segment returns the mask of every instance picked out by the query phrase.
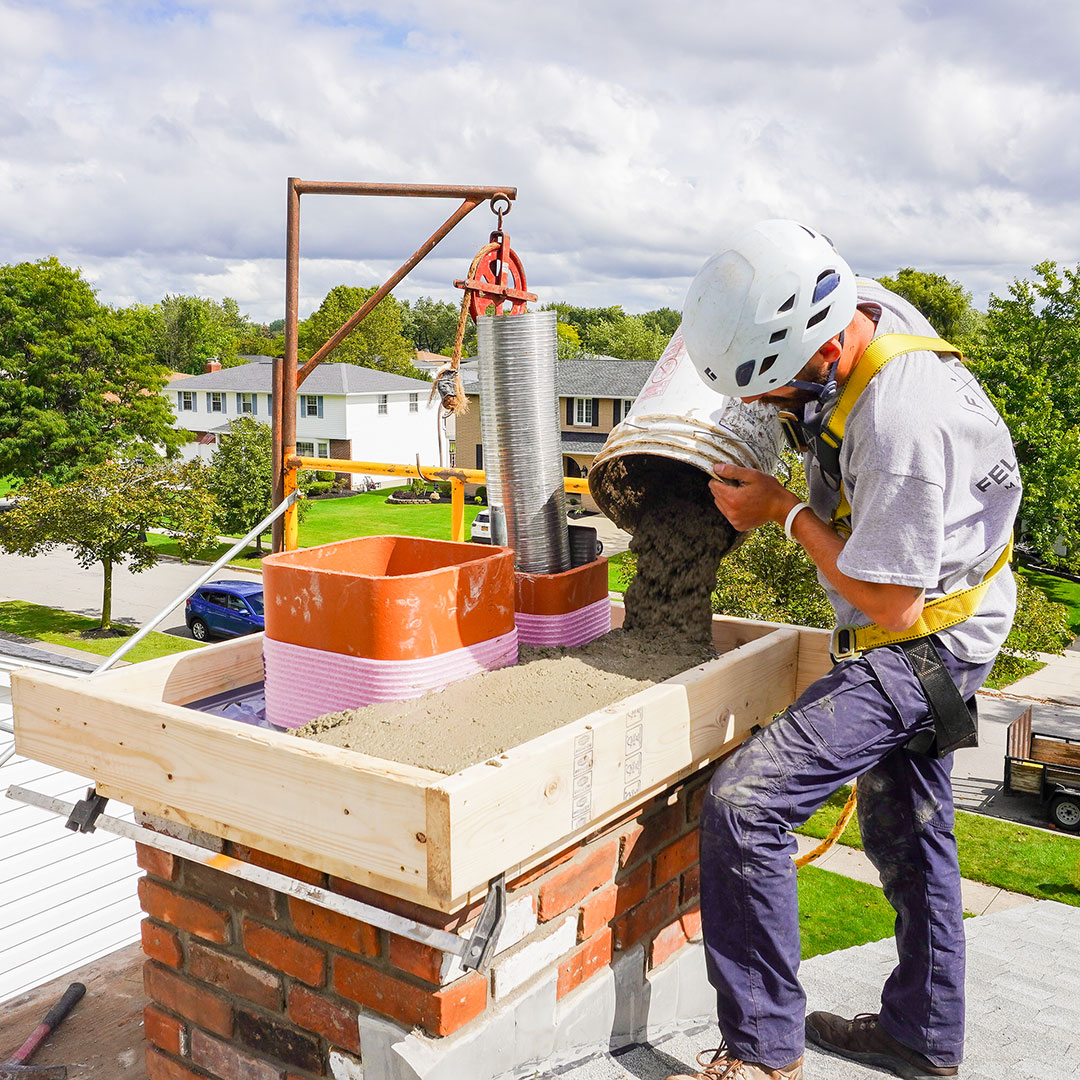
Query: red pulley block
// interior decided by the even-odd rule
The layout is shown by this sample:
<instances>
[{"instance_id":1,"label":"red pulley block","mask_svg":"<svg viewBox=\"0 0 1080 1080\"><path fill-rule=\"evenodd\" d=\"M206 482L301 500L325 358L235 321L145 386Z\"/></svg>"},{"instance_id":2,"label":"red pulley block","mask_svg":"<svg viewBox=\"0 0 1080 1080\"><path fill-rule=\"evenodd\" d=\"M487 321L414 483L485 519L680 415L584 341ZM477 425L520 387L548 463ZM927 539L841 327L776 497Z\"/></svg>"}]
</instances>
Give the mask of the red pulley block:
<instances>
[{"instance_id":1,"label":"red pulley block","mask_svg":"<svg viewBox=\"0 0 1080 1080\"><path fill-rule=\"evenodd\" d=\"M474 321L494 305L494 314L518 314L525 311L527 303L537 299L536 295L528 292L524 269L518 256L509 246L509 235L498 231L492 234L490 243L480 250L474 259L467 279L454 281L455 287L465 289L468 295L468 310Z\"/></svg>"}]
</instances>

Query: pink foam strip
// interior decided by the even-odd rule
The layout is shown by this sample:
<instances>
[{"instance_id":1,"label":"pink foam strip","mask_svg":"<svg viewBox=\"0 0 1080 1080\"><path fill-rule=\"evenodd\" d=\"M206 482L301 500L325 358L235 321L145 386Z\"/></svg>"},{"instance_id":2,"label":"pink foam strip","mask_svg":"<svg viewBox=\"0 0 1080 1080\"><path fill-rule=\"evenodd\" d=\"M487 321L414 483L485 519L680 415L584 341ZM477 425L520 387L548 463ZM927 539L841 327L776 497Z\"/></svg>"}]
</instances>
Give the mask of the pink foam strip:
<instances>
[{"instance_id":1,"label":"pink foam strip","mask_svg":"<svg viewBox=\"0 0 1080 1080\"><path fill-rule=\"evenodd\" d=\"M611 609L609 599L605 597L574 611L560 615L543 615L515 612L515 619L521 644L540 646L575 646L587 643L611 630Z\"/></svg>"},{"instance_id":2,"label":"pink foam strip","mask_svg":"<svg viewBox=\"0 0 1080 1080\"><path fill-rule=\"evenodd\" d=\"M406 700L437 690L481 672L516 664L518 653L518 633L516 629L496 638L424 659L395 661L368 659L290 644L264 638L263 653L267 720L276 726L294 728L326 713L378 702Z\"/></svg>"}]
</instances>

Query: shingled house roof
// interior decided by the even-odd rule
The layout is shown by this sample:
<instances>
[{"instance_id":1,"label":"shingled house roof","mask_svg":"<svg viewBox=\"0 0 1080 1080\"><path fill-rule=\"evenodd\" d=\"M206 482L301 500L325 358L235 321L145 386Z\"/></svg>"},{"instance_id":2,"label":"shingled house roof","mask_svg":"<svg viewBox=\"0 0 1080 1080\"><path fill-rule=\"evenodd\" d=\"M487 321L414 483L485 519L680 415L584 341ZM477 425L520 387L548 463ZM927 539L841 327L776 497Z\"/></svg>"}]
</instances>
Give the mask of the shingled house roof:
<instances>
[{"instance_id":1,"label":"shingled house roof","mask_svg":"<svg viewBox=\"0 0 1080 1080\"><path fill-rule=\"evenodd\" d=\"M426 381L346 363L324 363L317 366L300 387L299 393L333 395L430 391L431 384ZM183 390L258 392L272 393L272 358L258 357L245 364L193 376L183 381Z\"/></svg>"},{"instance_id":2,"label":"shingled house roof","mask_svg":"<svg viewBox=\"0 0 1080 1080\"><path fill-rule=\"evenodd\" d=\"M556 390L559 397L576 397L580 396L622 398L635 398L647 380L655 365L655 361L633 361L599 355L591 355L557 361ZM474 360L462 362L461 372L465 393L475 396L479 396L479 374Z\"/></svg>"}]
</instances>

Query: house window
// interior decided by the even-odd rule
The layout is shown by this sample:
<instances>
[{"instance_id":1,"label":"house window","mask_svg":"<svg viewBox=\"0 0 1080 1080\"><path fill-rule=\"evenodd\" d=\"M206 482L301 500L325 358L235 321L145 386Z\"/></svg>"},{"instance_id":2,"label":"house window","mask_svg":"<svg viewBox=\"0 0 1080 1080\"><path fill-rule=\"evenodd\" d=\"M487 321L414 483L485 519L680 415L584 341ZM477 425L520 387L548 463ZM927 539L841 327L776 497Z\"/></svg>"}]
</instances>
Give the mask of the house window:
<instances>
[{"instance_id":1,"label":"house window","mask_svg":"<svg viewBox=\"0 0 1080 1080\"><path fill-rule=\"evenodd\" d=\"M634 399L623 399L622 402L621 414L624 418L627 416L634 404Z\"/></svg>"},{"instance_id":2,"label":"house window","mask_svg":"<svg viewBox=\"0 0 1080 1080\"><path fill-rule=\"evenodd\" d=\"M380 394L378 397L378 414L385 415L388 413L388 394Z\"/></svg>"},{"instance_id":3,"label":"house window","mask_svg":"<svg viewBox=\"0 0 1080 1080\"><path fill-rule=\"evenodd\" d=\"M225 413L224 392L207 392L207 411L211 413Z\"/></svg>"},{"instance_id":4,"label":"house window","mask_svg":"<svg viewBox=\"0 0 1080 1080\"><path fill-rule=\"evenodd\" d=\"M296 452L298 456L308 458L330 458L328 441L298 441L296 444Z\"/></svg>"},{"instance_id":5,"label":"house window","mask_svg":"<svg viewBox=\"0 0 1080 1080\"><path fill-rule=\"evenodd\" d=\"M300 395L300 415L303 417L314 417L321 418L323 415L323 400L321 395Z\"/></svg>"},{"instance_id":6,"label":"house window","mask_svg":"<svg viewBox=\"0 0 1080 1080\"><path fill-rule=\"evenodd\" d=\"M449 467L455 467L456 459L456 442L452 440L449 443Z\"/></svg>"},{"instance_id":7,"label":"house window","mask_svg":"<svg viewBox=\"0 0 1080 1080\"><path fill-rule=\"evenodd\" d=\"M192 412L196 411L196 396L194 391L178 391L178 410L181 412Z\"/></svg>"},{"instance_id":8,"label":"house window","mask_svg":"<svg viewBox=\"0 0 1080 1080\"><path fill-rule=\"evenodd\" d=\"M418 397L419 397L418 393L409 393L409 409L410 413L417 413L419 410Z\"/></svg>"},{"instance_id":9,"label":"house window","mask_svg":"<svg viewBox=\"0 0 1080 1080\"><path fill-rule=\"evenodd\" d=\"M593 415L593 399L579 397L574 399L574 425L592 426L594 422Z\"/></svg>"},{"instance_id":10,"label":"house window","mask_svg":"<svg viewBox=\"0 0 1080 1080\"><path fill-rule=\"evenodd\" d=\"M482 471L484 467L483 462L483 449L482 444L475 444L475 468Z\"/></svg>"},{"instance_id":11,"label":"house window","mask_svg":"<svg viewBox=\"0 0 1080 1080\"><path fill-rule=\"evenodd\" d=\"M237 411L239 415L255 415L256 411L256 396L252 393L237 393Z\"/></svg>"}]
</instances>

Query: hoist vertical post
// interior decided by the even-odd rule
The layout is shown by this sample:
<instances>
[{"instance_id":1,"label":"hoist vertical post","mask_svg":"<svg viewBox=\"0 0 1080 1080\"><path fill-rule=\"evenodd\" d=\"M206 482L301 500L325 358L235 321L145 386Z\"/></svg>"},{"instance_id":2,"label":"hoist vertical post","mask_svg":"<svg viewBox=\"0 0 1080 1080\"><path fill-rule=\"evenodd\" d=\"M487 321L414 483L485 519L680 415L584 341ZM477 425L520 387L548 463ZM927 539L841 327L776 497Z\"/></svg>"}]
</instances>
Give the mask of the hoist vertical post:
<instances>
[{"instance_id":1,"label":"hoist vertical post","mask_svg":"<svg viewBox=\"0 0 1080 1080\"><path fill-rule=\"evenodd\" d=\"M289 551L297 550L298 545L299 503L295 502L287 508L283 516L283 538L284 550ZM298 468L286 466L284 477L284 488L286 497L294 493L298 486Z\"/></svg>"},{"instance_id":2,"label":"hoist vertical post","mask_svg":"<svg viewBox=\"0 0 1080 1080\"><path fill-rule=\"evenodd\" d=\"M274 501L277 506L286 495L287 460L295 455L297 407L296 409L298 344L299 242L300 234L300 195L296 186L299 179L290 177L287 183L287 226L285 304L285 354L283 359L274 361L273 388L273 431L272 454L274 465ZM275 521L273 533L273 551L281 551L286 545L287 524L292 521L294 544L297 507L293 505L286 513L285 520ZM296 470L292 470L294 484Z\"/></svg>"},{"instance_id":3,"label":"hoist vertical post","mask_svg":"<svg viewBox=\"0 0 1080 1080\"><path fill-rule=\"evenodd\" d=\"M464 492L465 488L464 481L456 478L450 478L451 492L451 540L462 543L465 539L464 520Z\"/></svg>"}]
</instances>

